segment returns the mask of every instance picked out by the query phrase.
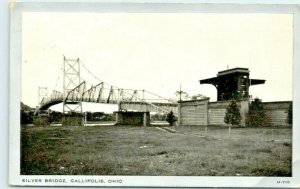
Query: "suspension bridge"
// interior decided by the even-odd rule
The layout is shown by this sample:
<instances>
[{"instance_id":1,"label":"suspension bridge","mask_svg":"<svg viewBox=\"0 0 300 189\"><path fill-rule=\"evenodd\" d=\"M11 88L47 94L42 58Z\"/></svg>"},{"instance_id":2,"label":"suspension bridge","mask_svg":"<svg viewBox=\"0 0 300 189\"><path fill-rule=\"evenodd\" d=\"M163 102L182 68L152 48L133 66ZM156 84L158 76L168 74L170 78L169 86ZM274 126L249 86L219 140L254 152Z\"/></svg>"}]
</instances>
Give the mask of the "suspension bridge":
<instances>
[{"instance_id":1,"label":"suspension bridge","mask_svg":"<svg viewBox=\"0 0 300 189\"><path fill-rule=\"evenodd\" d=\"M171 110L175 116L178 116L178 103L174 100L168 99L153 93L146 90L126 89L111 85L101 80L90 71L82 62L79 58L75 59L68 59L64 56L63 60L63 64L61 68L63 78L63 87L62 92L56 89L60 76L57 79L55 87L49 97L46 92L42 92L46 88L39 87L39 106L36 110L35 114L48 109L52 106L62 103L63 105L63 114L66 114L70 112L77 112L82 113L82 103L85 102L105 104L118 104L118 111L156 112L154 113L169 113ZM82 68L99 83L93 85L80 76L81 74Z\"/></svg>"}]
</instances>

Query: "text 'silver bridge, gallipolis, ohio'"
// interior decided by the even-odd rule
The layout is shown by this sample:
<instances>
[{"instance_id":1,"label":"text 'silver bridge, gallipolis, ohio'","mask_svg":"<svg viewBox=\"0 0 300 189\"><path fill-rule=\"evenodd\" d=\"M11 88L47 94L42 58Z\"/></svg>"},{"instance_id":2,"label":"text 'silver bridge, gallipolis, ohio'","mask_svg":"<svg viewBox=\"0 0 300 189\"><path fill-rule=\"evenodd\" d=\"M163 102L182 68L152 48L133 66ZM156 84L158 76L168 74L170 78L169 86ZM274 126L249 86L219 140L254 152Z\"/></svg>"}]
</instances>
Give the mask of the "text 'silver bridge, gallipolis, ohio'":
<instances>
[{"instance_id":1,"label":"text 'silver bridge, gallipolis, ohio'","mask_svg":"<svg viewBox=\"0 0 300 189\"><path fill-rule=\"evenodd\" d=\"M79 59L68 59L64 57L62 70L63 74L63 91L54 90L50 96L44 96L41 100L35 114L37 114L41 111L46 110L52 106L63 102L63 114L67 114L71 112L77 112L82 113L82 102L113 104L117 104L119 111L128 110L132 111L145 112L168 113L172 111L176 117L178 114L177 102L160 96L145 90L125 89L113 86L99 79L90 72ZM97 80L98 84L93 85L84 80L81 76L80 71L81 66L92 76Z\"/></svg>"}]
</instances>

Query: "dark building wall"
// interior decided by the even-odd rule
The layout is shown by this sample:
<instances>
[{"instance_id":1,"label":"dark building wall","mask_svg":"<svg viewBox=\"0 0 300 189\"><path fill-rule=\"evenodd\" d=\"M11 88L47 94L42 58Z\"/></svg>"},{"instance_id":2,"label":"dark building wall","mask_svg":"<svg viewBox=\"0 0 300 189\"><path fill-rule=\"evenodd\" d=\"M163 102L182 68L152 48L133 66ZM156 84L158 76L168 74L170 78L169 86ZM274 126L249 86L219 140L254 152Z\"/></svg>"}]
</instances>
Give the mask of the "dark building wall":
<instances>
[{"instance_id":1,"label":"dark building wall","mask_svg":"<svg viewBox=\"0 0 300 189\"><path fill-rule=\"evenodd\" d=\"M234 99L241 99L248 98L249 82L249 73L234 73L230 74L219 76L219 80L217 88L218 94L217 93L218 101L220 101Z\"/></svg>"}]
</instances>

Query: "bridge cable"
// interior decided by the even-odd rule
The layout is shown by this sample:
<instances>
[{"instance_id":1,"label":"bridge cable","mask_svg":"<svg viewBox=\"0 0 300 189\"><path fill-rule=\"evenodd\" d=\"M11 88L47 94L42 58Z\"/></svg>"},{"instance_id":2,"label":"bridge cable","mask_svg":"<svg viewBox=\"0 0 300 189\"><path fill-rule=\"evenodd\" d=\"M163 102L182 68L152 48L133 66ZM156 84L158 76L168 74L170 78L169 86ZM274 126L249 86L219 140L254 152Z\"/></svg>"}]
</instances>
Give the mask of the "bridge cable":
<instances>
[{"instance_id":1,"label":"bridge cable","mask_svg":"<svg viewBox=\"0 0 300 189\"><path fill-rule=\"evenodd\" d=\"M81 65L85 68L86 71L90 74L97 80L100 82L102 82L110 87L113 87L115 89L121 89L126 90L135 91L135 89L124 89L110 84L100 79L96 76L85 66L81 60L80 61ZM139 91L144 91L142 90L136 90Z\"/></svg>"},{"instance_id":2,"label":"bridge cable","mask_svg":"<svg viewBox=\"0 0 300 189\"><path fill-rule=\"evenodd\" d=\"M97 80L100 82L102 82L107 85L116 89L121 89L123 88L118 87L114 86L108 83L103 81L96 76L85 66L81 60L80 61L81 65L85 68L86 71L90 74ZM163 99L169 101L173 102L172 101L174 100L168 99L159 95L153 93L146 90L136 90L136 91L143 91L150 94ZM135 91L135 90L136 89L123 89L124 90Z\"/></svg>"},{"instance_id":3,"label":"bridge cable","mask_svg":"<svg viewBox=\"0 0 300 189\"><path fill-rule=\"evenodd\" d=\"M80 62L81 64L89 74L91 74L94 78L100 82L104 82L103 83L110 86L111 87L118 89L119 89L121 88L112 85L103 81L96 76L90 71L89 70L82 62L81 60Z\"/></svg>"},{"instance_id":4,"label":"bridge cable","mask_svg":"<svg viewBox=\"0 0 300 189\"><path fill-rule=\"evenodd\" d=\"M62 65L58 76L56 82L55 86L54 86L53 90L56 90L60 77L63 70L63 65Z\"/></svg>"}]
</instances>

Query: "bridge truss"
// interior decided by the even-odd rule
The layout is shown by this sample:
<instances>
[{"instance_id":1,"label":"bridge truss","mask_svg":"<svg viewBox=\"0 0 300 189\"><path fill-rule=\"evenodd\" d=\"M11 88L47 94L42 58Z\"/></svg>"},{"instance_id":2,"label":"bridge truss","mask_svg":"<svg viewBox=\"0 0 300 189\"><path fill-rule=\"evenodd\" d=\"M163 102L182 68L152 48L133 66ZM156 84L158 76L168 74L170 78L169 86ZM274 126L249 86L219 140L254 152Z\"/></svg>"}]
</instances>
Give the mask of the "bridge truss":
<instances>
[{"instance_id":1,"label":"bridge truss","mask_svg":"<svg viewBox=\"0 0 300 189\"><path fill-rule=\"evenodd\" d=\"M176 101L168 99L145 90L140 90L126 89L113 86L99 79L88 70L82 63L79 58L75 59L68 59L64 57L63 72L63 92L54 89L49 97L45 97L41 100L39 108L37 111L42 110L46 110L50 107L56 104L63 103L63 113L72 112L78 112L82 113L82 102L113 104L118 104L119 110L146 111L161 113L168 113L173 110L174 115L178 115L177 105ZM99 82L94 85L89 83L82 78L80 74L80 64Z\"/></svg>"}]
</instances>

